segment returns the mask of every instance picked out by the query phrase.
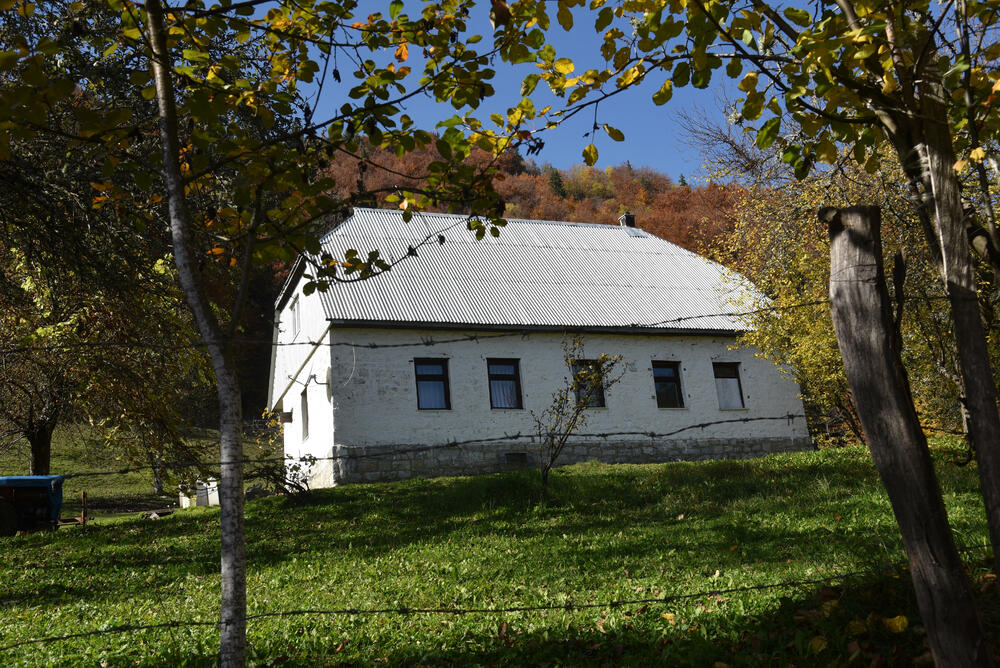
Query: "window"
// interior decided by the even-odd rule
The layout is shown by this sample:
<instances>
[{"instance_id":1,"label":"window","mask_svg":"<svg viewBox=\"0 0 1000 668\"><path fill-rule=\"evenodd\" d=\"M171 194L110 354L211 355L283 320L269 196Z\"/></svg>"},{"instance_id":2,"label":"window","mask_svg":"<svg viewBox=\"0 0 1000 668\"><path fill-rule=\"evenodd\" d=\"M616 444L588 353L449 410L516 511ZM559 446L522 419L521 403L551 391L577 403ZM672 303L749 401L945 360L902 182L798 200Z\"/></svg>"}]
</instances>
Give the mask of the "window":
<instances>
[{"instance_id":1,"label":"window","mask_svg":"<svg viewBox=\"0 0 1000 668\"><path fill-rule=\"evenodd\" d=\"M680 408L684 406L679 374L680 364L676 362L652 361L652 370L656 395L657 406L661 408Z\"/></svg>"},{"instance_id":2,"label":"window","mask_svg":"<svg viewBox=\"0 0 1000 668\"><path fill-rule=\"evenodd\" d=\"M741 388L739 372L739 363L714 363L713 367L720 410L743 409L744 405Z\"/></svg>"},{"instance_id":3,"label":"window","mask_svg":"<svg viewBox=\"0 0 1000 668\"><path fill-rule=\"evenodd\" d=\"M491 409L519 409L523 407L522 402L519 372L519 359L487 359L488 374Z\"/></svg>"},{"instance_id":4,"label":"window","mask_svg":"<svg viewBox=\"0 0 1000 668\"><path fill-rule=\"evenodd\" d=\"M424 410L443 409L450 409L450 400L446 359L432 359L416 358L414 362L417 391L417 397L418 409Z\"/></svg>"},{"instance_id":5,"label":"window","mask_svg":"<svg viewBox=\"0 0 1000 668\"><path fill-rule=\"evenodd\" d=\"M293 336L297 336L300 330L300 317L299 300L297 295L292 301L289 307L289 312Z\"/></svg>"},{"instance_id":6,"label":"window","mask_svg":"<svg viewBox=\"0 0 1000 668\"><path fill-rule=\"evenodd\" d=\"M304 442L309 437L309 421L307 388L305 388L300 395L300 408L302 423L302 433L301 437Z\"/></svg>"},{"instance_id":7,"label":"window","mask_svg":"<svg viewBox=\"0 0 1000 668\"><path fill-rule=\"evenodd\" d=\"M606 407L601 364L595 360L576 360L572 362L573 384L577 405L581 404L589 407Z\"/></svg>"}]
</instances>

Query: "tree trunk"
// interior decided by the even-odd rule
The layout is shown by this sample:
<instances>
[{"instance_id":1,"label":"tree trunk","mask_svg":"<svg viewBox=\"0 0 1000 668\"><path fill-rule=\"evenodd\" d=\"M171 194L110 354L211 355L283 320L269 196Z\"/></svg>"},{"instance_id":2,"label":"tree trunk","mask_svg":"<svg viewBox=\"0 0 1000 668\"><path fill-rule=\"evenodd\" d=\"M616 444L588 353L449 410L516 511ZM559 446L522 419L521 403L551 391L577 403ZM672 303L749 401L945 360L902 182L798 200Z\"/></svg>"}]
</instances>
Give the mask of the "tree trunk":
<instances>
[{"instance_id":1,"label":"tree trunk","mask_svg":"<svg viewBox=\"0 0 1000 668\"><path fill-rule=\"evenodd\" d=\"M975 448L994 559L994 570L1000 574L1000 415L985 334L980 314L975 273L967 235L957 176L953 167L955 160L944 97L944 90L936 73L931 69L921 82L922 127L927 171L933 192L934 222L942 254L942 273L950 306L966 404L970 417L970 434Z\"/></svg>"},{"instance_id":2,"label":"tree trunk","mask_svg":"<svg viewBox=\"0 0 1000 668\"><path fill-rule=\"evenodd\" d=\"M879 209L872 207L854 207L842 210L824 209L819 215L830 224L831 248L830 298L834 326L859 419L900 528L909 561L920 614L927 629L932 653L938 666L993 666L965 571L956 550L924 434L920 426L900 356L900 343L893 326L891 306L882 261Z\"/></svg>"},{"instance_id":3,"label":"tree trunk","mask_svg":"<svg viewBox=\"0 0 1000 668\"><path fill-rule=\"evenodd\" d=\"M246 569L243 506L242 453L242 418L239 385L231 350L218 322L205 296L198 272L191 237L191 224L186 204L184 183L179 162L180 148L172 76L172 62L167 47L161 0L147 0L146 5L154 80L156 88L163 159L162 175L166 188L175 263L183 293L207 347L215 373L220 416L221 589L220 664L226 668L246 665Z\"/></svg>"},{"instance_id":4,"label":"tree trunk","mask_svg":"<svg viewBox=\"0 0 1000 668\"><path fill-rule=\"evenodd\" d=\"M51 442L55 425L55 421L49 422L36 423L30 433L25 435L30 444L30 454L29 475L49 475L51 470Z\"/></svg>"}]
</instances>

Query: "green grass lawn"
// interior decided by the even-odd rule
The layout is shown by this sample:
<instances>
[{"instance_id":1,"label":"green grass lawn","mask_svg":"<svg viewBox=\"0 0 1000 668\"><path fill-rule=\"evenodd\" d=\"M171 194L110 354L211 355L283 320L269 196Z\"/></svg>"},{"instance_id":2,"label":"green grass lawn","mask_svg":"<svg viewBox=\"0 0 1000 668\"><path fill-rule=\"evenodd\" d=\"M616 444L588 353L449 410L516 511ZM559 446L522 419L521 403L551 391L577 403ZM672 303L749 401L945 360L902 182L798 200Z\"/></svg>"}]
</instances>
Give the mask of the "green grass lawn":
<instances>
[{"instance_id":1,"label":"green grass lawn","mask_svg":"<svg viewBox=\"0 0 1000 668\"><path fill-rule=\"evenodd\" d=\"M94 439L89 429L83 426L61 426L53 436L51 473L68 477L63 486L64 501L61 515L66 518L80 515L82 508L82 492L86 492L88 500L88 515L99 519L130 515L149 510L176 508L179 502L177 479L169 478L165 481L163 495L155 495L152 474L147 461L140 457L128 457L108 449L102 441ZM28 475L29 457L26 441L21 446L0 452L0 475ZM205 431L190 437L189 441L202 460L215 461L219 460L217 432ZM248 437L244 449L249 458L272 455L263 453L263 444ZM125 469L138 469L125 474L103 475L88 475L97 472L116 472Z\"/></svg>"},{"instance_id":2,"label":"green grass lawn","mask_svg":"<svg viewBox=\"0 0 1000 668\"><path fill-rule=\"evenodd\" d=\"M902 557L898 530L867 453L858 448L773 456L757 460L634 466L585 464L554 471L550 502L539 505L538 472L354 486L312 492L304 506L279 497L250 502L247 508L249 614L304 609L457 607L471 608L600 603L821 578L851 571L874 569L841 582L738 592L654 604L602 605L590 609L470 614L323 614L251 619L248 630L252 662L265 665L713 665L841 665L851 660L909 665L927 650L905 570L879 568ZM0 541L0 647L34 638L83 632L118 625L218 619L218 509L194 509L159 520L121 519ZM179 627L72 639L0 651L3 665L211 665L218 649L215 627ZM983 544L986 534L975 469L955 467L946 454L937 463L957 543ZM983 549L964 553L994 638L999 627L997 598Z\"/></svg>"}]
</instances>

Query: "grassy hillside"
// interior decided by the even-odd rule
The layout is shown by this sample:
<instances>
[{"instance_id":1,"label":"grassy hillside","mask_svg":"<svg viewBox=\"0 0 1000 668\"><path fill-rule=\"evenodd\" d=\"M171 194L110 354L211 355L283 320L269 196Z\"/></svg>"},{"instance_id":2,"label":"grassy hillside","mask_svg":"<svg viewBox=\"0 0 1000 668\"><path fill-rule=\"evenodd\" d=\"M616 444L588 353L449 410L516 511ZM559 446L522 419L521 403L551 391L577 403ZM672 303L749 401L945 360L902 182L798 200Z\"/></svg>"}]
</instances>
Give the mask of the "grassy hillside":
<instances>
[{"instance_id":1,"label":"grassy hillside","mask_svg":"<svg viewBox=\"0 0 1000 668\"><path fill-rule=\"evenodd\" d=\"M776 456L751 461L632 466L578 465L554 473L552 501L539 506L537 472L345 487L311 493L307 506L276 497L249 503L247 511L250 615L281 611L392 608L484 608L597 603L594 608L462 614L318 614L255 618L250 621L251 658L258 664L309 665L661 665L726 663L732 665L846 663L854 653L867 664L881 656L891 664L907 664L925 653L924 635L914 608L905 571L880 567L901 558L898 531L867 454L860 448ZM132 519L107 522L84 532L76 528L0 541L0 648L31 639L127 625L218 619L218 516L215 509L196 509L156 521ZM78 664L204 665L215 660L217 630L211 626L178 626L25 645L0 651L3 665ZM975 469L958 468L945 458L937 462L958 543L982 544L985 533ZM820 578L870 568L867 574L832 583L758 589L659 603L606 603ZM981 548L965 552L996 636L997 602Z\"/></svg>"}]
</instances>

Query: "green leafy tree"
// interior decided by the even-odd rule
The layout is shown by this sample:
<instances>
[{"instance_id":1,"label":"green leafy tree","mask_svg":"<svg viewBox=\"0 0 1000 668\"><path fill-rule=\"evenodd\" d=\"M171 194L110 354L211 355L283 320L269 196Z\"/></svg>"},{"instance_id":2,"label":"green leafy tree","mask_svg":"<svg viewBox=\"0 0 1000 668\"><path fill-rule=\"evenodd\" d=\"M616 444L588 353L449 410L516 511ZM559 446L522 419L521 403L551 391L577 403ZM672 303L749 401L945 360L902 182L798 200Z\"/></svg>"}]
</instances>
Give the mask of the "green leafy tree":
<instances>
[{"instance_id":1,"label":"green leafy tree","mask_svg":"<svg viewBox=\"0 0 1000 668\"><path fill-rule=\"evenodd\" d=\"M594 6L593 22L602 39L601 66L579 72L571 60L559 57L552 45L539 51L541 79L567 102L555 112L554 123L637 85L653 86L653 102L664 105L678 87L707 88L713 75L723 72L736 80L743 95L735 107L740 121L751 126L759 148L775 148L800 178L819 163L837 163L842 146L870 173L879 170L883 146L895 151L906 180L902 184L920 204L915 210L930 254L937 266L949 300L963 387L970 416L970 437L977 454L996 564L1000 569L1000 419L985 333L976 298L977 284L961 193L963 174L969 187L981 191L971 219L982 232L982 257L996 272L1000 236L988 192L991 153L1000 125L996 119L994 85L1000 77L996 57L1000 47L994 36L995 2L964 2L935 11L927 1L900 5L845 0L811 10L755 2L743 7L696 1ZM544 3L515 4L514 22L548 24ZM573 26L572 2L559 2L558 19L562 27ZM622 131L597 122L594 129L620 141ZM584 149L584 159L592 165L599 153L593 142Z\"/></svg>"},{"instance_id":2,"label":"green leafy tree","mask_svg":"<svg viewBox=\"0 0 1000 668\"><path fill-rule=\"evenodd\" d=\"M178 281L211 360L219 399L222 526L222 585L221 664L242 665L245 660L245 584L240 387L234 360L234 341L252 267L278 259L290 260L303 250L318 254L317 235L327 220L355 202L369 201L362 187L348 197L331 196L335 184L322 176L324 163L339 158L364 159L367 145L404 152L433 145L438 154L423 188L401 192L395 200L406 213L434 202L450 202L453 209L469 212L469 229L478 237L500 233L502 206L492 186L493 165L481 169L464 163L473 144L498 156L533 137L520 127L533 109L527 101L491 118L489 127L469 113L493 92L491 62L498 57L516 60L529 53L538 38L500 32L480 50L470 19L473 3L450 0L426 4L411 16L399 0L378 8L345 2L237 2L209 6L196 0L179 5L153 0L141 5L125 0L90 3L53 1L36 3L2 2L0 10L27 22L30 28L11 35L0 56L0 160L8 159L11 142L31 142L46 133L61 132L92 148L109 187L107 197L121 205L121 213L135 230L165 205ZM91 93L91 82L63 66L69 34L73 50L122 73L154 111L111 96L96 96L82 105L71 102ZM374 249L362 249L343 258L315 257L308 286L323 289L330 281L362 279L390 267ZM414 96L429 96L454 110L433 135L406 115L404 104ZM227 311L216 310L205 291L212 274L231 267L239 276ZM140 188L161 183L162 203L137 200L117 179L134 174ZM344 102L325 116L302 99L326 95L335 88ZM72 128L45 127L50 109L68 102L72 108ZM89 31L85 20L94 12L109 16L111 30Z\"/></svg>"},{"instance_id":3,"label":"green leafy tree","mask_svg":"<svg viewBox=\"0 0 1000 668\"><path fill-rule=\"evenodd\" d=\"M996 2L962 2L939 7L928 2L898 4L848 0L803 9L755 1L740 6L719 2L662 0L648 3L592 3L587 17L602 37L600 65L580 71L549 43L537 51L541 73L534 76L567 100L549 122L556 123L605 100L634 86L650 85L654 103L665 104L678 87L707 88L713 75L725 71L744 95L737 107L741 121L752 125L759 148L776 147L798 177L805 177L818 162L836 163L843 147L871 173L879 169L883 146L895 152L917 206L915 210L930 255L939 272L949 303L961 380L969 414L970 439L976 450L996 569L1000 570L1000 417L985 331L976 298L978 286L961 193L963 168L974 166L969 185L980 190L972 220L982 231L982 259L996 272L1000 236L988 192L989 151L1000 127L993 106L1000 43L995 39ZM968 604L968 584L962 575L941 570L932 576L914 565L914 581L932 632L930 638L935 657L942 663L992 663L983 646L965 647L954 621L933 602L935 594L946 594L957 609ZM549 28L547 3L525 2L512 5L511 25L529 31L534 24ZM942 550L954 557L954 545L928 546L917 527L901 526L911 556ZM597 161L596 132L621 142L624 132L597 120L582 156L589 165ZM574 26L576 0L563 0L556 4L558 24L566 31ZM903 475L906 467L894 469L892 475ZM913 484L931 484L924 477Z\"/></svg>"},{"instance_id":4,"label":"green leafy tree","mask_svg":"<svg viewBox=\"0 0 1000 668\"><path fill-rule=\"evenodd\" d=\"M742 338L772 360L787 367L801 386L813 433L822 439L830 422L844 426L857 440L864 440L844 373L825 297L829 280L829 238L813 213L823 205L867 204L880 206L886 214L883 226L884 243L890 250L890 263L886 270L898 299L903 298L897 314L903 345L903 355L918 412L927 428L951 433L964 427L960 379L944 294L923 240L913 209L893 175L891 155L876 175L847 164L834 172L816 173L800 181L792 179L748 188L737 201L735 230L715 240L712 252L718 260L750 279L759 291L733 304L754 328ZM979 295L985 309L994 310L996 293L985 289ZM996 351L991 346L991 360L996 361Z\"/></svg>"}]
</instances>

